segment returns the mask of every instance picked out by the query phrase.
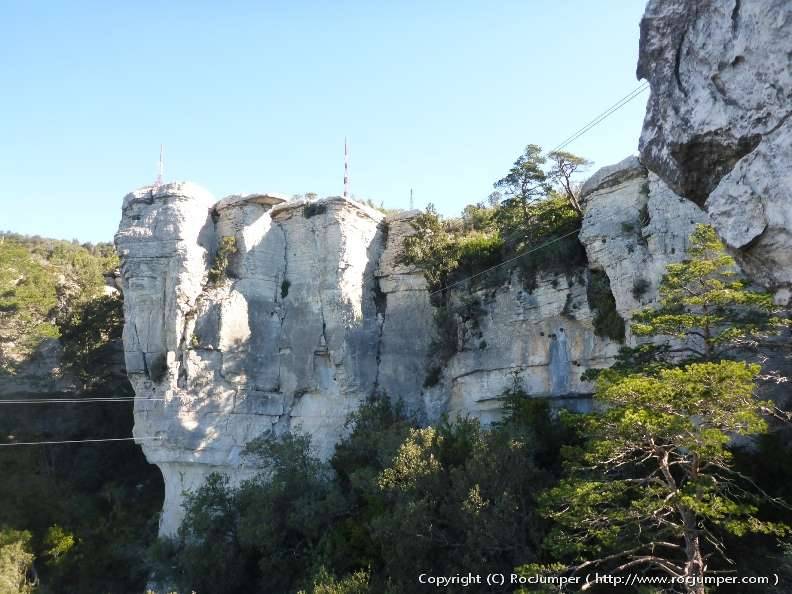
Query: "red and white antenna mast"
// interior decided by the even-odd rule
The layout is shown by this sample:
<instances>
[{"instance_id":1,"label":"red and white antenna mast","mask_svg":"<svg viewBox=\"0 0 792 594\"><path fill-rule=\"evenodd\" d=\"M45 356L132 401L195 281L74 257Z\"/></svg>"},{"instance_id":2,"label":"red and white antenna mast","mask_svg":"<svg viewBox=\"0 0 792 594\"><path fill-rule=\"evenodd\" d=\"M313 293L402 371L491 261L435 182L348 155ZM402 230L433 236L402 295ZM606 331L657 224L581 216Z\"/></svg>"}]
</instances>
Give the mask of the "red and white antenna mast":
<instances>
[{"instance_id":1,"label":"red and white antenna mast","mask_svg":"<svg viewBox=\"0 0 792 594\"><path fill-rule=\"evenodd\" d=\"M163 146L161 143L160 148L160 154L159 161L158 174L154 185L157 189L162 185L163 181Z\"/></svg>"},{"instance_id":2,"label":"red and white antenna mast","mask_svg":"<svg viewBox=\"0 0 792 594\"><path fill-rule=\"evenodd\" d=\"M344 192L343 194L344 198L349 198L349 153L348 149L347 140L345 136L344 145Z\"/></svg>"}]
</instances>

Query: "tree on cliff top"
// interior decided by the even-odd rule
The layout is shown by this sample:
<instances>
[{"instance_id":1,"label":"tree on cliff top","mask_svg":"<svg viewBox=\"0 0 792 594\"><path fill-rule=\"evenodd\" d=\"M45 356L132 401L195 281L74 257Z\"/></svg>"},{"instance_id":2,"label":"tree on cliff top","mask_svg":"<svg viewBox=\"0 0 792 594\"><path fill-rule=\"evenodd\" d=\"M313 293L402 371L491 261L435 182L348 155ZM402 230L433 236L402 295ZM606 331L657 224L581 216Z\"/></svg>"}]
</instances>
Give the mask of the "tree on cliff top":
<instances>
[{"instance_id":1,"label":"tree on cliff top","mask_svg":"<svg viewBox=\"0 0 792 594\"><path fill-rule=\"evenodd\" d=\"M573 180L574 174L583 172L592 165L591 161L566 151L557 151L549 152L548 159L554 164L548 173L549 180L559 186L569 205L581 217L583 213L579 198L580 189L578 184Z\"/></svg>"}]
</instances>

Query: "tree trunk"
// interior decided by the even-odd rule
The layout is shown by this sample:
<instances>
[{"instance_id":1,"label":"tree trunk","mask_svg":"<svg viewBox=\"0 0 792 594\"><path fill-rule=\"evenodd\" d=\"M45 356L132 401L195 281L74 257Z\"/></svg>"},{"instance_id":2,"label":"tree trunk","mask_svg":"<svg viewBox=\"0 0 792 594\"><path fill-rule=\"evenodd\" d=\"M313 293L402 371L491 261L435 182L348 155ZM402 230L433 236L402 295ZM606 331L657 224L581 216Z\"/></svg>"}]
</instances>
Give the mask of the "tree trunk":
<instances>
[{"instance_id":1,"label":"tree trunk","mask_svg":"<svg viewBox=\"0 0 792 594\"><path fill-rule=\"evenodd\" d=\"M699 533L696 527L696 518L694 513L686 509L681 512L685 532L684 536L685 542L686 560L684 577L696 581L685 585L689 594L705 594L705 588L703 583L703 579L705 566L701 550Z\"/></svg>"}]
</instances>

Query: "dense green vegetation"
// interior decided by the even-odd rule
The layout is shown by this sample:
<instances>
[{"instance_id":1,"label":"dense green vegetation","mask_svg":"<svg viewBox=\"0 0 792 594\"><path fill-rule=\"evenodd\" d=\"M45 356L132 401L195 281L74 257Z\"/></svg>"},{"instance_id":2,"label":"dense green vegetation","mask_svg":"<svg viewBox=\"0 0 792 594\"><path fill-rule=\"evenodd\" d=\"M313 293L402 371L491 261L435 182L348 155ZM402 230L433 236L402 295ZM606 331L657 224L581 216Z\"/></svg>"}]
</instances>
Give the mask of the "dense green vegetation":
<instances>
[{"instance_id":1,"label":"dense green vegetation","mask_svg":"<svg viewBox=\"0 0 792 594\"><path fill-rule=\"evenodd\" d=\"M143 562L145 550L156 534L156 518L162 502L162 481L156 468L147 464L139 448L131 443L106 443L0 448L0 593L35 592L42 594L139 593L143 589L148 569ZM0 356L8 386L26 374L26 362L36 360L36 351L44 338L60 338L60 368L53 370L79 389L68 397L133 395L123 372L122 352L119 342L123 323L121 298L104 292L104 274L118 266L113 247L107 244L91 245L6 234L0 237ZM4 406L0 416L0 442L130 437L132 426L132 403L114 403L106 405L46 404ZM64 394L48 392L34 397L58 397Z\"/></svg>"},{"instance_id":2,"label":"dense green vegetation","mask_svg":"<svg viewBox=\"0 0 792 594\"><path fill-rule=\"evenodd\" d=\"M721 571L792 578L788 540L792 523L790 465L771 453L785 447L783 433L773 429L774 405L756 396L761 367L734 359L781 332L785 325L767 295L744 285L711 229L701 226L691 239L690 260L667 267L658 307L637 313L632 331L655 341L623 351L617 366L599 373L595 412L551 414L545 401L525 398L518 376L507 395L505 420L487 429L471 418L421 427L382 397L367 403L350 418L350 431L328 463L317 459L307 436L293 435L254 441L246 452L267 471L235 488L217 474L186 499L186 519L177 538L160 542L150 551L157 579L180 589L224 593L259 591L345 594L435 591L416 582L418 574L455 575L471 571L572 576L591 571L695 578ZM634 594L715 591L692 584L661 590L620 587ZM464 591L489 592L491 587L473 583ZM664 337L696 337L693 341L664 343ZM763 587L742 586L733 592L761 592ZM748 438L757 438L754 447L743 447ZM519 592L558 592L538 588Z\"/></svg>"},{"instance_id":3,"label":"dense green vegetation","mask_svg":"<svg viewBox=\"0 0 792 594\"><path fill-rule=\"evenodd\" d=\"M183 591L226 593L258 591L271 592L378 592L407 593L416 591L415 575L421 571L450 575L484 565L495 571L510 571L515 565L537 561L545 526L535 512L537 494L552 483L559 468L559 448L566 432L551 418L545 402L526 400L518 385L507 396L511 407L505 421L488 431L472 419L419 429L384 399L369 402L351 417L352 430L327 464L314 457L308 437L291 435L278 440L264 439L252 443L248 449L269 471L233 489L222 476L214 475L186 500L187 516L177 539L161 543L154 549L158 579L175 584ZM470 591L488 592L485 584Z\"/></svg>"},{"instance_id":4,"label":"dense green vegetation","mask_svg":"<svg viewBox=\"0 0 792 594\"><path fill-rule=\"evenodd\" d=\"M437 291L457 281L476 275L475 283L487 285L497 284L507 279L515 268L520 271L523 283L530 289L534 286L537 273L555 271L570 272L586 262L585 251L577 238L582 216L578 195L579 189L572 178L589 164L586 160L566 152L554 152L545 157L537 145L528 145L505 176L494 184L497 189L487 201L466 207L460 218L443 219L431 205L412 222L418 233L406 239L402 260L418 266L423 270L431 289ZM511 265L481 274L495 264L509 259ZM537 251L531 251L549 242L553 242Z\"/></svg>"},{"instance_id":5,"label":"dense green vegetation","mask_svg":"<svg viewBox=\"0 0 792 594\"><path fill-rule=\"evenodd\" d=\"M108 244L95 245L27 237L6 233L0 235L0 371L12 374L17 363L25 360L40 343L42 339L58 337L66 316L102 294L103 273L117 267L117 257L113 248Z\"/></svg>"}]
</instances>

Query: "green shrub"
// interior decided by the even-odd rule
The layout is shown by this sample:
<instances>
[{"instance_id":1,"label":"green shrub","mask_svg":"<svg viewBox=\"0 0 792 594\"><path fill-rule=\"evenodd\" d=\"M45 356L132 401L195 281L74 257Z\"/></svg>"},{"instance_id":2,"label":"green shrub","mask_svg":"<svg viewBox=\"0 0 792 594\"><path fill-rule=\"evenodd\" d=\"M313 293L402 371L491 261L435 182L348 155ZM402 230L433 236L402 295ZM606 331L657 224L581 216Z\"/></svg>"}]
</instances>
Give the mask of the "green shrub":
<instances>
[{"instance_id":1,"label":"green shrub","mask_svg":"<svg viewBox=\"0 0 792 594\"><path fill-rule=\"evenodd\" d=\"M224 236L220 240L214 262L208 274L208 280L210 285L215 286L221 283L223 279L227 277L231 257L237 252L236 239L232 236Z\"/></svg>"},{"instance_id":2,"label":"green shrub","mask_svg":"<svg viewBox=\"0 0 792 594\"><path fill-rule=\"evenodd\" d=\"M368 571L357 571L338 580L323 567L318 574L313 580L312 586L308 591L302 590L297 594L367 594L369 591L369 581L370 575Z\"/></svg>"},{"instance_id":3,"label":"green shrub","mask_svg":"<svg viewBox=\"0 0 792 594\"><path fill-rule=\"evenodd\" d=\"M604 271L594 270L590 272L587 288L587 298L589 306L594 314L593 322L595 334L602 337L606 337L623 343L625 336L625 323L617 311L614 297L610 287L610 281Z\"/></svg>"},{"instance_id":4,"label":"green shrub","mask_svg":"<svg viewBox=\"0 0 792 594\"><path fill-rule=\"evenodd\" d=\"M186 493L183 505L186 511L185 517L179 530L175 557L178 573L166 577L174 580L182 591L188 592L192 591L209 592L220 594L242 593L253 584L246 581L245 564L239 541L238 507L236 491L229 486L227 477L214 473L207 477L205 484L196 491Z\"/></svg>"},{"instance_id":5,"label":"green shrub","mask_svg":"<svg viewBox=\"0 0 792 594\"><path fill-rule=\"evenodd\" d=\"M97 297L61 314L56 321L64 350L62 361L65 368L80 378L86 388L94 387L111 381L113 372L112 342L121 339L123 328L123 301L119 294Z\"/></svg>"},{"instance_id":6,"label":"green shrub","mask_svg":"<svg viewBox=\"0 0 792 594\"><path fill-rule=\"evenodd\" d=\"M0 529L0 594L31 594L35 589L28 579L28 573L33 564L34 558L31 549L31 542L32 536L30 532L5 529Z\"/></svg>"}]
</instances>

